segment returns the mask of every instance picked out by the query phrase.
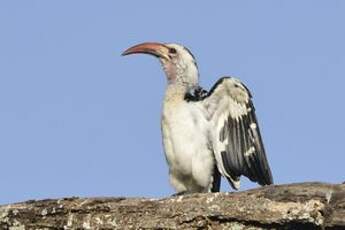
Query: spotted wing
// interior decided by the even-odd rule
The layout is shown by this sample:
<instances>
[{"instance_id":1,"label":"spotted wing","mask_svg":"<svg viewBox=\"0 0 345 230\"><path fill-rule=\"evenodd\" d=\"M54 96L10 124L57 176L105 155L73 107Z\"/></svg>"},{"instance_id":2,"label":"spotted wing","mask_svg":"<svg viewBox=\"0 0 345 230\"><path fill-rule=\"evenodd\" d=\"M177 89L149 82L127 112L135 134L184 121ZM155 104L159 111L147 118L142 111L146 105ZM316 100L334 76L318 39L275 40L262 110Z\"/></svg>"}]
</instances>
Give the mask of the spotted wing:
<instances>
[{"instance_id":1,"label":"spotted wing","mask_svg":"<svg viewBox=\"0 0 345 230\"><path fill-rule=\"evenodd\" d=\"M238 189L240 184L240 175L246 176L251 180L257 182L261 185L273 184L273 180L269 165L266 156L255 112L250 93L246 86L237 79L228 77L224 77L219 80L210 91L207 96L201 102L207 116L214 128L211 132L211 138L218 169L222 175L226 177L234 189Z\"/></svg>"}]
</instances>

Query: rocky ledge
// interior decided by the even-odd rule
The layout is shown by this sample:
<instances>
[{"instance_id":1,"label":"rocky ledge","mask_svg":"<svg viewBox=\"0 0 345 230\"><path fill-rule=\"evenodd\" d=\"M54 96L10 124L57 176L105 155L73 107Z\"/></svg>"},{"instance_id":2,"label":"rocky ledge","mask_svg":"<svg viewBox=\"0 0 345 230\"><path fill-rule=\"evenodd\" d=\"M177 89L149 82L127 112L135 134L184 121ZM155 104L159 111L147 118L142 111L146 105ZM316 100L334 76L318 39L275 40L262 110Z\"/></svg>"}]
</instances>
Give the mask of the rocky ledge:
<instances>
[{"instance_id":1,"label":"rocky ledge","mask_svg":"<svg viewBox=\"0 0 345 230\"><path fill-rule=\"evenodd\" d=\"M30 201L0 206L0 229L10 229L14 230L25 229L345 229L345 184L307 183L279 185L268 186L242 192L195 194L159 199L118 197L112 198L70 198Z\"/></svg>"}]
</instances>

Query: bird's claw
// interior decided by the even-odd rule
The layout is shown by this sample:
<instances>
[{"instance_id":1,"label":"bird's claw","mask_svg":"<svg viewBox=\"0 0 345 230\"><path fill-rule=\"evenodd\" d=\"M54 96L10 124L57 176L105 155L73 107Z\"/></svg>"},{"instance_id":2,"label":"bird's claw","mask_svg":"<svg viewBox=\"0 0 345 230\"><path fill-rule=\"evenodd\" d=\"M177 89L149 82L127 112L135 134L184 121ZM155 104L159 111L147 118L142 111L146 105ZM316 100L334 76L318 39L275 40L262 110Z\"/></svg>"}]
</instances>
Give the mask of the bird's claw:
<instances>
[{"instance_id":1,"label":"bird's claw","mask_svg":"<svg viewBox=\"0 0 345 230\"><path fill-rule=\"evenodd\" d=\"M188 191L180 191L182 192L178 192L171 195L173 197L175 197L188 194Z\"/></svg>"}]
</instances>

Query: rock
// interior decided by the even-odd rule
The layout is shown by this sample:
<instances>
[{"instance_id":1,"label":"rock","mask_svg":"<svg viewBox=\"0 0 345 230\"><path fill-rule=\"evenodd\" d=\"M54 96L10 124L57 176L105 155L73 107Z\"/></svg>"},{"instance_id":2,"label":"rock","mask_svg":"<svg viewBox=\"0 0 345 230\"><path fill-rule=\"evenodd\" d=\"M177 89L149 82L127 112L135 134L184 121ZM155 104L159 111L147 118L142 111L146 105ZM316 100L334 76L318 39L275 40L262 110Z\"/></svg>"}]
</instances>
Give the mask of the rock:
<instances>
[{"instance_id":1,"label":"rock","mask_svg":"<svg viewBox=\"0 0 345 230\"><path fill-rule=\"evenodd\" d=\"M52 200L29 201L21 203L0 206L0 229L10 229L14 230L25 229L254 229L345 229L345 184L305 183L267 186L256 189L241 192L225 193L215 193L195 194L159 199L137 198L77 198L77 197Z\"/></svg>"}]
</instances>

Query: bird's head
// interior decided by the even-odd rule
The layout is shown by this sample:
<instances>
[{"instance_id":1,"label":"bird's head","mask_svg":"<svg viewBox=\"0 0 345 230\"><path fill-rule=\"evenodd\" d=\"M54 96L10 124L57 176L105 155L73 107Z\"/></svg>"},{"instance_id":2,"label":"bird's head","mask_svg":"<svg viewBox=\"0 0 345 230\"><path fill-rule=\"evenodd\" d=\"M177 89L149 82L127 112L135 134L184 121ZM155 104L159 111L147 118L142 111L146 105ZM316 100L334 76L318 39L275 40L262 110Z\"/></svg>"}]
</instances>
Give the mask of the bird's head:
<instances>
[{"instance_id":1,"label":"bird's head","mask_svg":"<svg viewBox=\"0 0 345 230\"><path fill-rule=\"evenodd\" d=\"M149 54L159 58L167 77L169 83L188 84L186 85L194 86L198 84L198 69L194 57L190 51L186 48L180 45L171 43L167 44L158 43L154 42L148 42L133 46L124 51L122 55L126 55L140 53Z\"/></svg>"}]
</instances>

